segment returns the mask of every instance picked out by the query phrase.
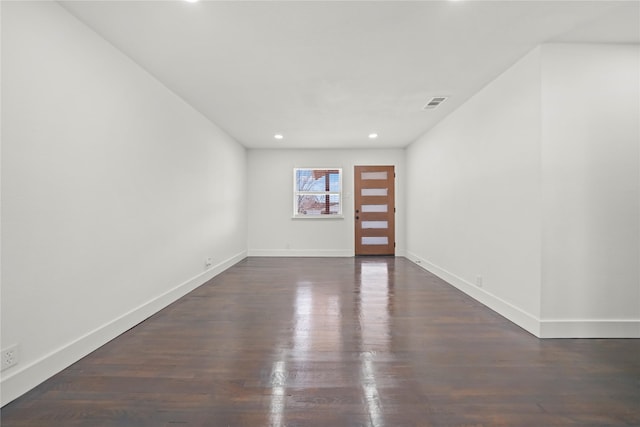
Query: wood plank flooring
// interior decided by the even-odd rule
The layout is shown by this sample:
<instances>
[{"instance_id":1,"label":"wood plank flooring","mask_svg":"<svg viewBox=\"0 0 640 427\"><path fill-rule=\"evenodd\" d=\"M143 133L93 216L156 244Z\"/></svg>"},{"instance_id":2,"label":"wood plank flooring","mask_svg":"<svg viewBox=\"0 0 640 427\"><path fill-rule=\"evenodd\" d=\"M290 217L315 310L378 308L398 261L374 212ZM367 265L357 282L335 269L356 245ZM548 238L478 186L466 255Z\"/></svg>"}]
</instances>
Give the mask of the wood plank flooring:
<instances>
[{"instance_id":1,"label":"wood plank flooring","mask_svg":"<svg viewBox=\"0 0 640 427\"><path fill-rule=\"evenodd\" d=\"M391 426L640 426L640 340L540 340L403 258L248 258L2 409L2 427L35 426L139 427L178 426L301 426Z\"/></svg>"}]
</instances>

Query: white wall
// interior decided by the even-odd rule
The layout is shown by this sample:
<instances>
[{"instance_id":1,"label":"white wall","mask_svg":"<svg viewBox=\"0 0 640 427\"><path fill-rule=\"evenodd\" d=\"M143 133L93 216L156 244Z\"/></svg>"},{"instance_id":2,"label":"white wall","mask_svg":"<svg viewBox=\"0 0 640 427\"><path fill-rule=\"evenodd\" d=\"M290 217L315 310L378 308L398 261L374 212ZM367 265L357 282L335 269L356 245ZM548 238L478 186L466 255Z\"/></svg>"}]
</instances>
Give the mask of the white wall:
<instances>
[{"instance_id":1,"label":"white wall","mask_svg":"<svg viewBox=\"0 0 640 427\"><path fill-rule=\"evenodd\" d=\"M252 256L354 256L354 230L353 169L354 165L396 165L396 255L404 255L404 221L404 149L382 150L282 150L248 150L248 197L249 201L248 236L248 253ZM293 219L293 171L294 167L328 167L343 168L343 219Z\"/></svg>"},{"instance_id":2,"label":"white wall","mask_svg":"<svg viewBox=\"0 0 640 427\"><path fill-rule=\"evenodd\" d=\"M640 47L631 45L558 45L543 45L542 55L543 132L542 137L543 250L542 303L543 334L579 336L592 332L607 336L640 336L640 277L639 250L640 214L639 204L640 96Z\"/></svg>"},{"instance_id":3,"label":"white wall","mask_svg":"<svg viewBox=\"0 0 640 427\"><path fill-rule=\"evenodd\" d=\"M638 46L596 45L544 45L531 52L407 150L407 255L532 333L542 337L640 337L640 212L639 208L640 72ZM483 287L476 286L476 276L483 276Z\"/></svg>"},{"instance_id":4,"label":"white wall","mask_svg":"<svg viewBox=\"0 0 640 427\"><path fill-rule=\"evenodd\" d=\"M151 76L53 2L2 2L2 256L1 347L19 344L20 364L2 373L2 405L246 256L246 150L155 80ZM213 257L213 267L205 271L204 258Z\"/></svg>"},{"instance_id":5,"label":"white wall","mask_svg":"<svg viewBox=\"0 0 640 427\"><path fill-rule=\"evenodd\" d=\"M536 49L496 79L432 130L407 149L407 256L456 286L535 333L540 309L540 156L539 152L540 120L539 50ZM478 275L482 277L482 287L477 286Z\"/></svg>"}]
</instances>

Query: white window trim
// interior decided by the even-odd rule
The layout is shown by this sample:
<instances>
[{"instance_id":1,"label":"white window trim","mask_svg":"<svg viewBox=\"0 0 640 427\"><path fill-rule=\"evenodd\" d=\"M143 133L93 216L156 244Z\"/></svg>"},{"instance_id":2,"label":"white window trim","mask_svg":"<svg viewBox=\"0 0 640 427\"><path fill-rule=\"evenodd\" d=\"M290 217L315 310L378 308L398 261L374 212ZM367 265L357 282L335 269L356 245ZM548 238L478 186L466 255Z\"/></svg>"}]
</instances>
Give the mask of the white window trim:
<instances>
[{"instance_id":1,"label":"white window trim","mask_svg":"<svg viewBox=\"0 0 640 427\"><path fill-rule=\"evenodd\" d=\"M307 219L314 220L321 219L319 220L336 219L344 219L343 208L343 172L342 168L332 167L300 167L293 169L293 212L292 219ZM339 175L339 191L333 191L329 192L325 191L298 191L296 179L298 170L337 170ZM305 215L298 214L298 204L297 199L299 195L325 195L328 194L339 194L339 211L337 214Z\"/></svg>"}]
</instances>

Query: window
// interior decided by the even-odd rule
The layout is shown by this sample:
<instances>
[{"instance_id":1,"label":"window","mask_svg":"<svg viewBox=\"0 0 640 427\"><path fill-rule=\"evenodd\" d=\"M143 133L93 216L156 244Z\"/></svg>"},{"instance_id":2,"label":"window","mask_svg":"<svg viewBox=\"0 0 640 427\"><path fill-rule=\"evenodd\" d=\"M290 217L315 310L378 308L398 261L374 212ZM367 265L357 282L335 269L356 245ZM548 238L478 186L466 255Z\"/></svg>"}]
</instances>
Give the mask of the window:
<instances>
[{"instance_id":1,"label":"window","mask_svg":"<svg viewBox=\"0 0 640 427\"><path fill-rule=\"evenodd\" d=\"M342 169L300 168L294 168L294 217L305 218L324 218L342 216Z\"/></svg>"}]
</instances>

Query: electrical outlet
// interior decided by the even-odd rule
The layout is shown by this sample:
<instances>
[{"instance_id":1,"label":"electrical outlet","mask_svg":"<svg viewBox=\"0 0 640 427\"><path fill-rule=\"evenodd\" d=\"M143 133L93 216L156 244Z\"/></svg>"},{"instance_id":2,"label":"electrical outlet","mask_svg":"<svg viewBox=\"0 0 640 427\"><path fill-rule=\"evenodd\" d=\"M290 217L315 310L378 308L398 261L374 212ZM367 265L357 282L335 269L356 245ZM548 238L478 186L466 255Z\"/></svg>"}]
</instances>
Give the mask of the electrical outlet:
<instances>
[{"instance_id":1,"label":"electrical outlet","mask_svg":"<svg viewBox=\"0 0 640 427\"><path fill-rule=\"evenodd\" d=\"M213 262L213 261L212 257L207 257L205 260L205 267L208 268L212 266Z\"/></svg>"},{"instance_id":2,"label":"electrical outlet","mask_svg":"<svg viewBox=\"0 0 640 427\"><path fill-rule=\"evenodd\" d=\"M483 277L480 275L479 274L476 278L476 285L479 287L483 287Z\"/></svg>"},{"instance_id":3,"label":"electrical outlet","mask_svg":"<svg viewBox=\"0 0 640 427\"><path fill-rule=\"evenodd\" d=\"M18 347L16 344L5 349L1 353L1 372L17 364L19 360Z\"/></svg>"}]
</instances>

